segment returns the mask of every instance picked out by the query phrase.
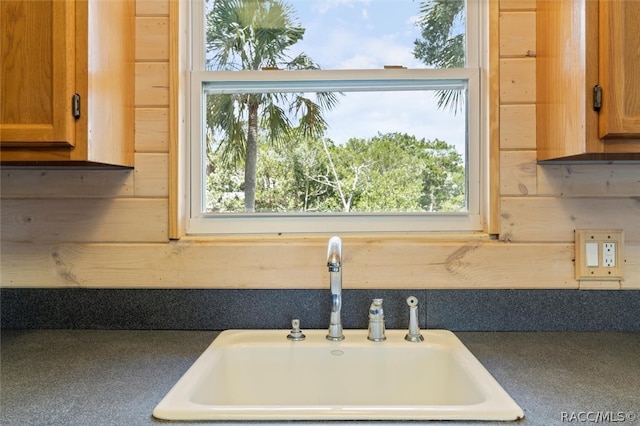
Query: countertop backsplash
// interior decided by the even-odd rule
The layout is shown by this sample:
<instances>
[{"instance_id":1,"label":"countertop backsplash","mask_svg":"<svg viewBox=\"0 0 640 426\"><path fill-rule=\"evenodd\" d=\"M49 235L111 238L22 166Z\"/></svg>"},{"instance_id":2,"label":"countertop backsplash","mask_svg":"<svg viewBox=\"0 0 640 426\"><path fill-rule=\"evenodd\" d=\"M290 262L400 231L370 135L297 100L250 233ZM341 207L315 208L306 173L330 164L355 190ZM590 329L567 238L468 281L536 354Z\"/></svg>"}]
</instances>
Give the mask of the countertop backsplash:
<instances>
[{"instance_id":1,"label":"countertop backsplash","mask_svg":"<svg viewBox=\"0 0 640 426\"><path fill-rule=\"evenodd\" d=\"M330 311L330 290L184 289L85 289L63 288L57 289L31 288L13 289L0 289L2 329L129 329L222 330L234 328L288 329L293 318L300 319L302 329L319 329L328 327ZM419 299L418 318L420 328L438 328L456 331L640 331L640 291L520 290L354 290L344 289L342 319L345 328L366 328L369 308L372 298L383 298L386 328L407 328L409 315L406 297L415 296Z\"/></svg>"}]
</instances>

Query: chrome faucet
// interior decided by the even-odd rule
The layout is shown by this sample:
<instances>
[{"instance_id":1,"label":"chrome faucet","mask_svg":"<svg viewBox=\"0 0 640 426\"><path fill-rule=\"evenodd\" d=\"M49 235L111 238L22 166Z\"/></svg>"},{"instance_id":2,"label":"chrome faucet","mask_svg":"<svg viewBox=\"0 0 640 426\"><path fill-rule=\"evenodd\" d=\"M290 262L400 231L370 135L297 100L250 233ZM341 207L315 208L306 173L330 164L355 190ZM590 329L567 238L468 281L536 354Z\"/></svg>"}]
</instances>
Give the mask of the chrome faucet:
<instances>
[{"instance_id":1,"label":"chrome faucet","mask_svg":"<svg viewBox=\"0 0 640 426\"><path fill-rule=\"evenodd\" d=\"M383 299L377 298L372 300L369 310L369 319L368 334L367 339L373 341L378 342L386 340L385 329L385 324L383 306Z\"/></svg>"},{"instance_id":2,"label":"chrome faucet","mask_svg":"<svg viewBox=\"0 0 640 426\"><path fill-rule=\"evenodd\" d=\"M336 341L340 341L344 339L341 317L342 295L342 242L339 237L335 236L329 238L327 254L327 265L330 277L330 287L332 304L329 328L328 329L327 340Z\"/></svg>"}]
</instances>

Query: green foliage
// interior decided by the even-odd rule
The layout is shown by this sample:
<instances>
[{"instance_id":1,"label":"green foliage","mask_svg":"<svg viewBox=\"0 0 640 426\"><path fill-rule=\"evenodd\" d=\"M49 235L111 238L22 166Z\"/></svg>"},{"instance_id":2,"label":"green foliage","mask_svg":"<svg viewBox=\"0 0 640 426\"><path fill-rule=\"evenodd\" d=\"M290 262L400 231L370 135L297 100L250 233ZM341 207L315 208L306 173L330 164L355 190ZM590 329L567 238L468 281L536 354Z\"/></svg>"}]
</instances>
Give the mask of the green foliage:
<instances>
[{"instance_id":1,"label":"green foliage","mask_svg":"<svg viewBox=\"0 0 640 426\"><path fill-rule=\"evenodd\" d=\"M278 150L263 140L260 144L256 191L256 211L271 212L426 212L463 211L465 207L465 189L464 162L453 146L437 139L431 141L400 133L390 133L367 139L352 138L345 145L337 145L327 139L301 137L290 140L287 149ZM222 161L221 154L217 152L211 159L214 165L207 179L208 206L211 211L230 212L241 212L243 191L242 166L231 166Z\"/></svg>"},{"instance_id":2,"label":"green foliage","mask_svg":"<svg viewBox=\"0 0 640 426\"><path fill-rule=\"evenodd\" d=\"M226 154L221 157L232 166L244 161L245 210L251 212L255 210L256 185L258 162L258 130L263 129L270 143L281 142L295 128L310 136L319 136L327 127L322 115L323 111L333 108L337 102L337 95L333 93L318 93L314 100L299 93L248 93L244 94L208 96L206 111L208 135L207 147ZM320 68L303 52L291 58L290 49L302 39L305 31L296 19L292 6L279 0L212 0L211 10L207 15L207 50L211 57L206 68L220 70L258 70L269 67L300 70ZM293 117L297 117L297 124L292 121Z\"/></svg>"},{"instance_id":3,"label":"green foliage","mask_svg":"<svg viewBox=\"0 0 640 426\"><path fill-rule=\"evenodd\" d=\"M323 137L327 126L323 114L337 105L339 93L256 93L208 95L206 103L206 154L208 158L206 173L207 211L226 212L421 212L461 211L465 209L465 163L452 146L440 140L430 141L399 133L382 134L370 139L351 139L339 145ZM305 53L291 54L293 46L303 38L305 30L299 23L291 6L279 0L207 0L207 69L224 70L258 70L268 67L284 69L320 69ZM427 0L421 5L423 42L416 40L414 54L430 67L464 67L464 34L452 35L464 7L464 0ZM464 97L461 91L445 91L440 94L439 107L451 106L457 111L464 107Z\"/></svg>"},{"instance_id":4,"label":"green foliage","mask_svg":"<svg viewBox=\"0 0 640 426\"><path fill-rule=\"evenodd\" d=\"M207 51L214 53L209 62L208 69L225 70L258 70L264 67L276 67L295 62L296 64L305 63L304 55L291 59L287 54L289 48L302 39L305 31L296 20L292 6L277 0L212 0L211 10L207 17Z\"/></svg>"},{"instance_id":5,"label":"green foliage","mask_svg":"<svg viewBox=\"0 0 640 426\"><path fill-rule=\"evenodd\" d=\"M415 40L413 53L415 58L420 59L426 66L436 68L461 68L465 66L465 0L424 0L420 7L420 16L418 23L421 29L421 39ZM456 113L462 111L464 107L464 93L460 90L442 90L437 92L438 108L448 108Z\"/></svg>"},{"instance_id":6,"label":"green foliage","mask_svg":"<svg viewBox=\"0 0 640 426\"><path fill-rule=\"evenodd\" d=\"M420 17L417 24L421 27L422 40L415 40L414 56L422 61L425 65L436 68L460 68L465 66L465 46L464 31L456 30L456 26L464 30L464 12L465 0L425 0L420 7Z\"/></svg>"}]
</instances>

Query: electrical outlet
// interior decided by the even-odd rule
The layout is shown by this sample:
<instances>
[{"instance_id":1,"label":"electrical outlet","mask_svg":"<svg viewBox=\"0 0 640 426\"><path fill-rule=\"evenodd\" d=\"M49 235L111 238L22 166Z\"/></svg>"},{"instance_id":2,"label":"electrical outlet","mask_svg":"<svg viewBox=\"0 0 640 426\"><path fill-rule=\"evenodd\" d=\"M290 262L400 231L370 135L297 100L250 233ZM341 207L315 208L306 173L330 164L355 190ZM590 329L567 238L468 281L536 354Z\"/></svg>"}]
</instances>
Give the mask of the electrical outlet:
<instances>
[{"instance_id":1,"label":"electrical outlet","mask_svg":"<svg viewBox=\"0 0 640 426\"><path fill-rule=\"evenodd\" d=\"M623 279L624 251L624 237L623 230L589 229L584 230L575 230L575 278L578 280L595 280L602 281Z\"/></svg>"},{"instance_id":2,"label":"electrical outlet","mask_svg":"<svg viewBox=\"0 0 640 426\"><path fill-rule=\"evenodd\" d=\"M603 245L603 266L607 268L614 268L616 264L616 242L604 242Z\"/></svg>"}]
</instances>

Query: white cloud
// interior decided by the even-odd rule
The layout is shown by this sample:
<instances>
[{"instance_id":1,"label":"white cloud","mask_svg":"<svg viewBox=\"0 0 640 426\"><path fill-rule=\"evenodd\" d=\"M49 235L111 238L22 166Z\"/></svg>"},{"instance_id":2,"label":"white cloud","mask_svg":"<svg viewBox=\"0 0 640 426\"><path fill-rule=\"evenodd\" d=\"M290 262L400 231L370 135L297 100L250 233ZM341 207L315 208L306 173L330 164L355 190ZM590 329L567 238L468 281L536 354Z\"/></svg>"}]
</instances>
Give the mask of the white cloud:
<instances>
[{"instance_id":1,"label":"white cloud","mask_svg":"<svg viewBox=\"0 0 640 426\"><path fill-rule=\"evenodd\" d=\"M295 4L300 8L301 23L307 30L302 46L304 51L325 69L380 69L385 65L402 65L409 68L419 68L423 66L413 55L413 42L419 35L419 28L415 25L418 15L418 2L410 0L329 0L313 2L305 0ZM465 137L465 120L463 116L455 116L447 111L440 111L431 97L424 92L351 92L341 99L337 109L326 114L326 118L330 126L328 136L336 142L344 142L351 137L370 138L378 133L401 132L414 135L419 138L433 139L437 138L457 146L459 152L464 153Z\"/></svg>"},{"instance_id":2,"label":"white cloud","mask_svg":"<svg viewBox=\"0 0 640 426\"><path fill-rule=\"evenodd\" d=\"M434 139L438 138L456 146L459 152L464 152L465 138L465 118L461 115L455 116L448 111L442 111L438 109L433 98L433 92L419 91L399 91L395 92L349 92L341 97L337 108L326 113L325 117L330 126L327 136L337 143L345 143L350 137L363 138L369 138L381 133L399 132L414 135L418 138Z\"/></svg>"},{"instance_id":3,"label":"white cloud","mask_svg":"<svg viewBox=\"0 0 640 426\"><path fill-rule=\"evenodd\" d=\"M306 29L304 40L299 45L302 50L310 56L325 69L344 68L381 68L385 65L403 65L410 68L421 67L420 62L413 57L413 43L420 31L414 24L417 14L417 5L416 1L398 0L326 0L315 2L303 1L296 3L302 24Z\"/></svg>"},{"instance_id":4,"label":"white cloud","mask_svg":"<svg viewBox=\"0 0 640 426\"><path fill-rule=\"evenodd\" d=\"M370 4L372 0L325 0L323 1L317 1L313 3L312 9L321 14L325 14L332 9L343 7L347 7L352 8L359 4Z\"/></svg>"},{"instance_id":5,"label":"white cloud","mask_svg":"<svg viewBox=\"0 0 640 426\"><path fill-rule=\"evenodd\" d=\"M411 68L421 67L420 62L413 57L412 51L413 45L407 45L400 32L383 34L372 32L368 34L362 34L341 28L327 34L324 41L321 45L305 44L303 49L319 63L324 69L354 69L358 68L379 69L386 65L401 65Z\"/></svg>"}]
</instances>

